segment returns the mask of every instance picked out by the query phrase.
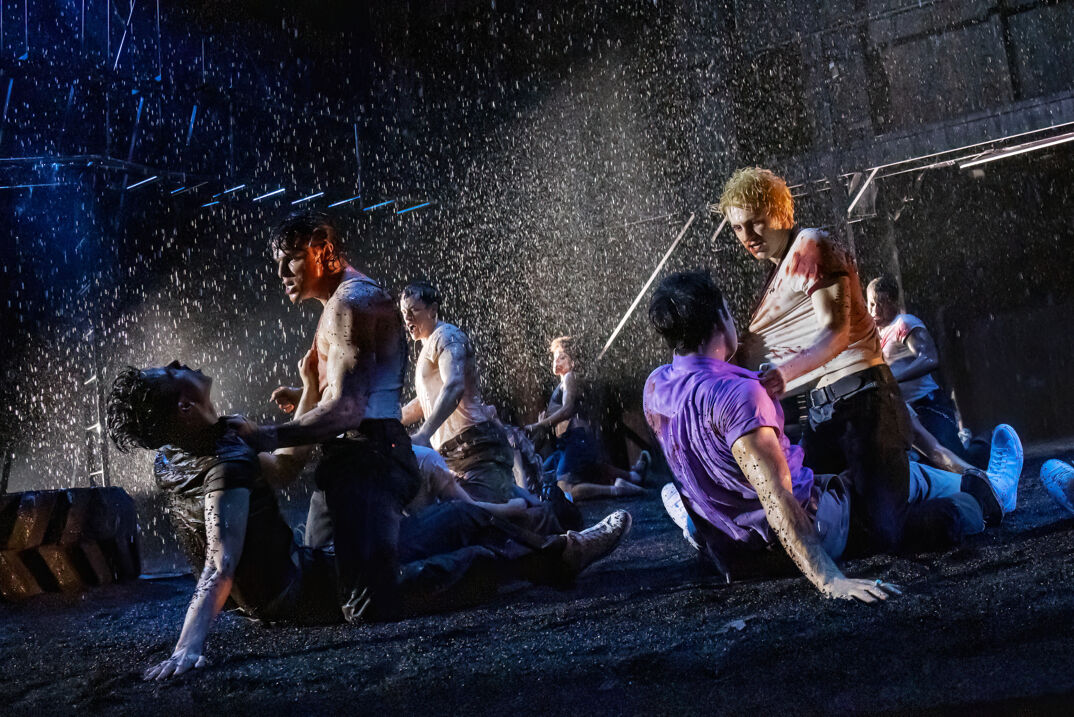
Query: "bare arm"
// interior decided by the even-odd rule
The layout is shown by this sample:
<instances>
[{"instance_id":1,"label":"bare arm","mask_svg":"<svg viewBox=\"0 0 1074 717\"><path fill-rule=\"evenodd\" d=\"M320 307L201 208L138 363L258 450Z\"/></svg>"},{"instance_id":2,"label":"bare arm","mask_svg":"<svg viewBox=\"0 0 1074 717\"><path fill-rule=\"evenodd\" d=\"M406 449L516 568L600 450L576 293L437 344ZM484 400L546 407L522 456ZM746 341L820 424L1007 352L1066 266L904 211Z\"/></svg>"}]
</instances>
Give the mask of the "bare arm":
<instances>
[{"instance_id":1,"label":"bare arm","mask_svg":"<svg viewBox=\"0 0 1074 717\"><path fill-rule=\"evenodd\" d=\"M268 483L276 488L284 488L297 479L313 451L314 445L281 448L272 453L263 452L258 454L263 476ZM295 419L300 418L317 405L321 397L317 367L317 354L312 348L299 363L299 369L303 384L302 391L295 410Z\"/></svg>"},{"instance_id":2,"label":"bare arm","mask_svg":"<svg viewBox=\"0 0 1074 717\"><path fill-rule=\"evenodd\" d=\"M228 423L259 452L272 451L279 447L305 445L323 442L348 430L357 428L365 414L372 371L375 359L373 347L377 308L370 306L368 297L334 297L326 304L319 332L328 344L328 354L324 377L326 385L317 406L300 417L281 425L259 427L244 419L234 419Z\"/></svg>"},{"instance_id":3,"label":"bare arm","mask_svg":"<svg viewBox=\"0 0 1074 717\"><path fill-rule=\"evenodd\" d=\"M402 415L401 421L404 426L408 426L416 423L422 420L424 416L419 399L415 398L402 407L401 411Z\"/></svg>"},{"instance_id":4,"label":"bare arm","mask_svg":"<svg viewBox=\"0 0 1074 717\"><path fill-rule=\"evenodd\" d=\"M923 425L915 414L911 412L911 423L913 435L912 446L919 452L935 467L955 473L962 473L973 468L973 466L942 445L937 440Z\"/></svg>"},{"instance_id":5,"label":"bare arm","mask_svg":"<svg viewBox=\"0 0 1074 717\"><path fill-rule=\"evenodd\" d=\"M846 578L823 549L812 523L793 495L790 472L776 433L771 427L762 427L736 440L731 449L737 463L757 493L766 515L766 519L788 554L809 581L827 597L848 599L855 598L867 602L886 599L887 591L873 581Z\"/></svg>"},{"instance_id":6,"label":"bare arm","mask_svg":"<svg viewBox=\"0 0 1074 717\"><path fill-rule=\"evenodd\" d=\"M182 674L192 668L204 665L203 651L205 640L213 621L220 611L231 591L235 570L242 553L249 507L249 489L239 488L212 492L205 496L205 520L207 543L206 561L185 617L180 637L170 658L146 670L143 678L161 680Z\"/></svg>"},{"instance_id":7,"label":"bare arm","mask_svg":"<svg viewBox=\"0 0 1074 717\"><path fill-rule=\"evenodd\" d=\"M913 356L897 361L890 366L895 379L899 382L909 381L926 375L937 369L939 365L937 348L930 334L925 328L919 326L912 330L906 339L905 344Z\"/></svg>"},{"instance_id":8,"label":"bare arm","mask_svg":"<svg viewBox=\"0 0 1074 717\"><path fill-rule=\"evenodd\" d=\"M460 342L454 342L447 345L439 356L438 367L443 383L443 387L430 413L421 427L414 435L414 439L421 444L427 445L432 436L456 409L464 394L466 362L471 358L467 356L466 345Z\"/></svg>"},{"instance_id":9,"label":"bare arm","mask_svg":"<svg viewBox=\"0 0 1074 717\"><path fill-rule=\"evenodd\" d=\"M783 394L787 383L824 365L846 349L849 344L849 322L850 304L849 293L850 281L848 277L842 276L829 286L815 290L810 297L814 313L820 326L820 331L812 344L782 363L764 372L760 380L772 397L777 398Z\"/></svg>"},{"instance_id":10,"label":"bare arm","mask_svg":"<svg viewBox=\"0 0 1074 717\"><path fill-rule=\"evenodd\" d=\"M526 427L531 430L537 427L552 427L563 421L569 420L577 412L579 395L578 380L573 370L565 375L564 382L563 402L560 408L551 414L543 417L538 422Z\"/></svg>"}]
</instances>

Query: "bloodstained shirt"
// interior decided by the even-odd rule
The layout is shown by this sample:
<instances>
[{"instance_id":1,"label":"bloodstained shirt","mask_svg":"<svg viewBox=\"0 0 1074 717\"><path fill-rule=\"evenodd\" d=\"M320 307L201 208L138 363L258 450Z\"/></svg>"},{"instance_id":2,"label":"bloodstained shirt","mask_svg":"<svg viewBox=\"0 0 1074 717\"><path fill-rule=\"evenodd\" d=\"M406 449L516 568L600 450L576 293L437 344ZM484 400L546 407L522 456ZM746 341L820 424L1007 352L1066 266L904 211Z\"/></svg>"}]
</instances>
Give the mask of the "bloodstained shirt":
<instances>
[{"instance_id":1,"label":"bloodstained shirt","mask_svg":"<svg viewBox=\"0 0 1074 717\"><path fill-rule=\"evenodd\" d=\"M785 257L773 274L750 321L749 330L757 344L743 348L745 364L756 370L762 362L780 364L812 345L822 330L812 304L811 296L815 291L830 286L844 276L849 278L847 297L849 303L849 344L842 352L817 369L788 381L785 393L793 395L824 376L836 372L851 373L882 362L880 341L872 318L867 311L855 263L846 250L835 243L826 232L818 229L803 229L791 235L791 244Z\"/></svg>"},{"instance_id":2,"label":"bloodstained shirt","mask_svg":"<svg viewBox=\"0 0 1074 717\"><path fill-rule=\"evenodd\" d=\"M928 331L923 322L915 316L908 314L899 314L886 326L879 331L883 355L889 365L894 365L897 361L913 360L915 356L906 343L911 333L916 330ZM905 401L911 404L927 396L940 387L929 373L915 379L899 382L899 387Z\"/></svg>"}]
</instances>

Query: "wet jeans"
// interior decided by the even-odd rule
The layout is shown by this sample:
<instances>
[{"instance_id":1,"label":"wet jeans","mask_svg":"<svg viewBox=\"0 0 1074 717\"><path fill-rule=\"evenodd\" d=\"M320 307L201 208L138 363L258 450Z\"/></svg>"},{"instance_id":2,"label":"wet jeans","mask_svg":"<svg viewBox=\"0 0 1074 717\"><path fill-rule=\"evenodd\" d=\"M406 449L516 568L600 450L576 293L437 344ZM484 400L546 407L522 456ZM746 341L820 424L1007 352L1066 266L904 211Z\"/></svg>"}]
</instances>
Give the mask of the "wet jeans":
<instances>
[{"instance_id":1,"label":"wet jeans","mask_svg":"<svg viewBox=\"0 0 1074 717\"><path fill-rule=\"evenodd\" d=\"M811 409L809 423L802 441L806 464L817 473L846 473L853 493L852 542L862 541L860 547L875 551L940 549L957 543L963 534L960 500L949 496L929 498L927 492L915 491L916 502L911 502L911 480L907 454L911 439L909 415L897 384L885 364L860 373L872 386Z\"/></svg>"},{"instance_id":2,"label":"wet jeans","mask_svg":"<svg viewBox=\"0 0 1074 717\"><path fill-rule=\"evenodd\" d=\"M346 621L389 618L397 606L398 539L403 508L417 493L421 480L409 437L398 420L364 420L352 437L335 439L324 444L322 458L314 472L317 488L312 497L307 521L306 544L313 548L333 542L335 547L338 595L341 609Z\"/></svg>"},{"instance_id":3,"label":"wet jeans","mask_svg":"<svg viewBox=\"0 0 1074 717\"><path fill-rule=\"evenodd\" d=\"M505 502L515 497L514 462L514 452L502 427L493 420L469 427L443 444L439 450L449 468L460 477L460 485L474 500L495 503Z\"/></svg>"}]
</instances>

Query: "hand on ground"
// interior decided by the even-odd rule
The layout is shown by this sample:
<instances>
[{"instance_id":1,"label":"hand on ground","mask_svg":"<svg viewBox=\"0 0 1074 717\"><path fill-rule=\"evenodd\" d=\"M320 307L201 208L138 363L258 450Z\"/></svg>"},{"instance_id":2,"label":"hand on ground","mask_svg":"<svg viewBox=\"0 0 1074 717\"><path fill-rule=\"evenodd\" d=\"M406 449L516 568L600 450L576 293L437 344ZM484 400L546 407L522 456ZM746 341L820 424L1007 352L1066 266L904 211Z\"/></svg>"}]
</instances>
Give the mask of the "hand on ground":
<instances>
[{"instance_id":1,"label":"hand on ground","mask_svg":"<svg viewBox=\"0 0 1074 717\"><path fill-rule=\"evenodd\" d=\"M899 587L891 583L876 580L844 578L834 580L829 587L828 597L847 600L856 599L862 602L871 604L876 602L885 600L891 595L901 595L902 591Z\"/></svg>"},{"instance_id":2,"label":"hand on ground","mask_svg":"<svg viewBox=\"0 0 1074 717\"><path fill-rule=\"evenodd\" d=\"M193 668L203 668L207 663L205 657L200 654L180 650L164 661L147 669L143 674L143 680L165 680L182 674Z\"/></svg>"}]
</instances>

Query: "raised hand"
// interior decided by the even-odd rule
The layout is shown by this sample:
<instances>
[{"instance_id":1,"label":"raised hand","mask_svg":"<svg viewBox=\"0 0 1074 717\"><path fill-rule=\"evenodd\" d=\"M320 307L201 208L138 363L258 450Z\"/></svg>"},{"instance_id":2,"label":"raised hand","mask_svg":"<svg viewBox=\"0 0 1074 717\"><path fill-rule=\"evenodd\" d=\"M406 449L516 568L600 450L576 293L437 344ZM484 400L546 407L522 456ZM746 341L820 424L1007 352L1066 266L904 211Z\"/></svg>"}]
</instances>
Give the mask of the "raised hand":
<instances>
[{"instance_id":1,"label":"raised hand","mask_svg":"<svg viewBox=\"0 0 1074 717\"><path fill-rule=\"evenodd\" d=\"M280 386L271 393L271 398L281 410L287 413L292 413L296 408L302 392L302 388L284 386Z\"/></svg>"}]
</instances>

